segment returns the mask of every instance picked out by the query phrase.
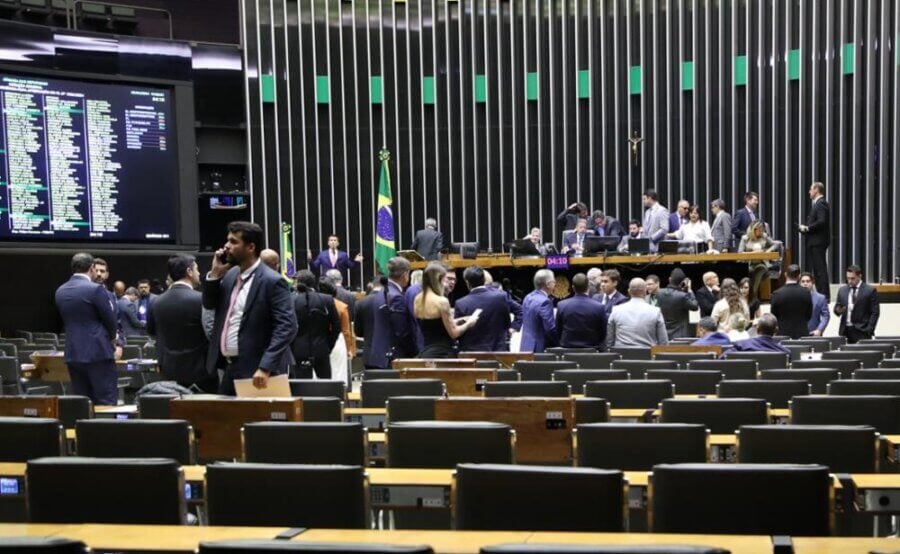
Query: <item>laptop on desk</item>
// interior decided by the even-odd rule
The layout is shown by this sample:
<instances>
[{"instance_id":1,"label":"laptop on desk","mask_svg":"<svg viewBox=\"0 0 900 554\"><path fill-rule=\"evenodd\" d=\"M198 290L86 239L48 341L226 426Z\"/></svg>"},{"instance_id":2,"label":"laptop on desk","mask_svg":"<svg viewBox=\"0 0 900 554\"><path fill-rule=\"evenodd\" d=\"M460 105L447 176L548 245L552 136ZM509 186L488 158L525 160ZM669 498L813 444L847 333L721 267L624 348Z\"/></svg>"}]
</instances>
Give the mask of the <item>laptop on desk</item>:
<instances>
[{"instance_id":1,"label":"laptop on desk","mask_svg":"<svg viewBox=\"0 0 900 554\"><path fill-rule=\"evenodd\" d=\"M517 239L507 243L507 249L508 247L513 258L524 257L540 257L541 255L536 245L529 239Z\"/></svg>"},{"instance_id":2,"label":"laptop on desk","mask_svg":"<svg viewBox=\"0 0 900 554\"><path fill-rule=\"evenodd\" d=\"M583 245L583 256L589 256L601 253L617 253L618 246L621 240L619 237L609 236L586 236Z\"/></svg>"},{"instance_id":3,"label":"laptop on desk","mask_svg":"<svg viewBox=\"0 0 900 554\"><path fill-rule=\"evenodd\" d=\"M631 255L645 255L650 253L650 238L628 238L628 250Z\"/></svg>"}]
</instances>

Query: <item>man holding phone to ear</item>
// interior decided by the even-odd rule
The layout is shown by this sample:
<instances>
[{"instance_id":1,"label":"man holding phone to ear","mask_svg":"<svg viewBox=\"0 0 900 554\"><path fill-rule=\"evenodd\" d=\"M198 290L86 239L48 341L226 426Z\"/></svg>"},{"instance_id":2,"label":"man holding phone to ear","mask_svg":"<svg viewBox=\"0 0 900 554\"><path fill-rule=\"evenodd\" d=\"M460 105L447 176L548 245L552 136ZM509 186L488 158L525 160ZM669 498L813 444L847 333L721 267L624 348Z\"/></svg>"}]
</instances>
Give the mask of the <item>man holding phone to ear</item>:
<instances>
[{"instance_id":1,"label":"man holding phone to ear","mask_svg":"<svg viewBox=\"0 0 900 554\"><path fill-rule=\"evenodd\" d=\"M252 378L255 388L266 388L270 375L285 373L292 360L290 347L297 331L297 323L288 285L282 276L260 262L259 255L263 246L263 232L258 224L238 221L229 223L227 243L217 251L203 289L203 307L216 311L207 360L208 370L225 369L219 393L235 395L234 380Z\"/></svg>"}]
</instances>

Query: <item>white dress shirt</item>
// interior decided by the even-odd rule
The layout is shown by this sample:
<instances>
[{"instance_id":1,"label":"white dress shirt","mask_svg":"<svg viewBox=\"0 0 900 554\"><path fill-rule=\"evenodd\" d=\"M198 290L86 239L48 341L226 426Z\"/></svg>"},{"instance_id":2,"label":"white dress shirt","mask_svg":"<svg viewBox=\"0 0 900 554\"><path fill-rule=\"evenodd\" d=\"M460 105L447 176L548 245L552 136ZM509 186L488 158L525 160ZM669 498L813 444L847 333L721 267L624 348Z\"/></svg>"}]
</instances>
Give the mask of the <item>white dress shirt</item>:
<instances>
[{"instance_id":1,"label":"white dress shirt","mask_svg":"<svg viewBox=\"0 0 900 554\"><path fill-rule=\"evenodd\" d=\"M225 324L227 327L227 334L225 340L225 347L221 353L227 357L235 357L239 355L238 346L238 337L240 328L240 324L246 307L246 301L253 282L253 273L262 261L258 259L252 266L243 272L238 277L243 283L233 306L229 319ZM235 280L235 287L238 287L238 280ZM207 280L215 280L210 278L208 274Z\"/></svg>"},{"instance_id":2,"label":"white dress shirt","mask_svg":"<svg viewBox=\"0 0 900 554\"><path fill-rule=\"evenodd\" d=\"M690 242L708 242L711 238L711 232L709 224L705 221L697 221L696 223L690 222L683 224L675 234L677 239Z\"/></svg>"}]
</instances>

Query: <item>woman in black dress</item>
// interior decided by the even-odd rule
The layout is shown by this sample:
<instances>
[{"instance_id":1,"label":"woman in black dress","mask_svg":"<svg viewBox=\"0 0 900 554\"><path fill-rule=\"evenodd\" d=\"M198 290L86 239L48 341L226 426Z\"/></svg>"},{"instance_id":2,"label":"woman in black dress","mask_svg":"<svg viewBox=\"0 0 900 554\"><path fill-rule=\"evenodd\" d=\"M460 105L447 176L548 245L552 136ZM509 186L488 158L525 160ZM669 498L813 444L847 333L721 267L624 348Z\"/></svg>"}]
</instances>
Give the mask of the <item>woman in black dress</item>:
<instances>
[{"instance_id":1,"label":"woman in black dress","mask_svg":"<svg viewBox=\"0 0 900 554\"><path fill-rule=\"evenodd\" d=\"M447 271L441 263L430 263L424 271L422 281L422 290L413 300L414 313L424 338L424 347L419 354L418 358L447 358L456 357L455 343L457 338L476 323L478 317L470 316L454 320L448 299L443 296L443 287L442 282Z\"/></svg>"}]
</instances>

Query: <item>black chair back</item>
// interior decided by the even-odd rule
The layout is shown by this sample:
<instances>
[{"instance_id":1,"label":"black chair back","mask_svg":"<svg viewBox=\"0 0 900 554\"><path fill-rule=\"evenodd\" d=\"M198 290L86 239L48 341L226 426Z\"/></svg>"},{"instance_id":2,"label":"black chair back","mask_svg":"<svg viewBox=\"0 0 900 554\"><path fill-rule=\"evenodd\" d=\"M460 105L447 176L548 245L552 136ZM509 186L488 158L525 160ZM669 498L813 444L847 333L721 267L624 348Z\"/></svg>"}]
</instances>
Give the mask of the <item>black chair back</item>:
<instances>
[{"instance_id":1,"label":"black chair back","mask_svg":"<svg viewBox=\"0 0 900 554\"><path fill-rule=\"evenodd\" d=\"M327 464L367 466L366 457L366 431L360 423L329 422L325 423L293 422L256 422L244 424L242 432L244 461L250 463L289 464Z\"/></svg>"},{"instance_id":2,"label":"black chair back","mask_svg":"<svg viewBox=\"0 0 900 554\"><path fill-rule=\"evenodd\" d=\"M769 463L818 464L827 466L832 473L876 473L878 465L878 435L874 427L865 426L766 425L758 426L741 426L739 433L739 462L744 463Z\"/></svg>"},{"instance_id":3,"label":"black chair back","mask_svg":"<svg viewBox=\"0 0 900 554\"><path fill-rule=\"evenodd\" d=\"M842 349L852 345L844 345L841 350L825 352L821 355L823 360L857 360L861 362L863 368L877 368L879 364L885 357L884 352L877 350L857 350L859 349L844 350Z\"/></svg>"},{"instance_id":4,"label":"black chair back","mask_svg":"<svg viewBox=\"0 0 900 554\"><path fill-rule=\"evenodd\" d=\"M289 379L289 384L292 395L302 397L331 397L346 400L346 386L345 382L339 380L309 379Z\"/></svg>"},{"instance_id":5,"label":"black chair back","mask_svg":"<svg viewBox=\"0 0 900 554\"><path fill-rule=\"evenodd\" d=\"M878 366L879 368L888 369L900 369L900 358L888 358L881 361Z\"/></svg>"},{"instance_id":6,"label":"black chair back","mask_svg":"<svg viewBox=\"0 0 900 554\"><path fill-rule=\"evenodd\" d=\"M685 368L689 362L697 360L712 360L717 358L714 352L694 352L690 353L678 352L659 352L652 359L659 361L672 361L677 363L680 369Z\"/></svg>"},{"instance_id":7,"label":"black chair back","mask_svg":"<svg viewBox=\"0 0 900 554\"><path fill-rule=\"evenodd\" d=\"M60 421L56 419L46 418L18 417L0 417L0 462L13 462L22 463L32 459L47 457L57 457L65 454L65 433Z\"/></svg>"},{"instance_id":8,"label":"black chair back","mask_svg":"<svg viewBox=\"0 0 900 554\"><path fill-rule=\"evenodd\" d=\"M785 369L790 367L790 355L777 352L728 352L728 359L752 360L757 362L759 370L776 369Z\"/></svg>"},{"instance_id":9,"label":"black chair back","mask_svg":"<svg viewBox=\"0 0 900 554\"><path fill-rule=\"evenodd\" d=\"M520 372L520 379L523 381L547 381L552 380L553 371L568 369L578 369L578 363L570 361L516 361L513 368Z\"/></svg>"},{"instance_id":10,"label":"black chair back","mask_svg":"<svg viewBox=\"0 0 900 554\"><path fill-rule=\"evenodd\" d=\"M456 528L462 530L535 530L558 531L622 531L624 526L625 501L623 472L583 468L559 468L519 465L459 464L456 471L454 507Z\"/></svg>"},{"instance_id":11,"label":"black chair back","mask_svg":"<svg viewBox=\"0 0 900 554\"><path fill-rule=\"evenodd\" d=\"M610 406L606 399L581 397L576 399L575 404L576 420L576 424L597 423L609 422L610 416Z\"/></svg>"},{"instance_id":12,"label":"black chair back","mask_svg":"<svg viewBox=\"0 0 900 554\"><path fill-rule=\"evenodd\" d=\"M82 554L90 551L88 547L81 541L57 537L49 537L22 536L18 537L6 537L0 538L0 553L29 553L52 554Z\"/></svg>"},{"instance_id":13,"label":"black chair back","mask_svg":"<svg viewBox=\"0 0 900 554\"><path fill-rule=\"evenodd\" d=\"M444 396L445 390L443 382L437 379L378 379L376 380L364 380L360 386L361 406L370 408L375 407L384 407L388 398L398 396Z\"/></svg>"},{"instance_id":14,"label":"black chair back","mask_svg":"<svg viewBox=\"0 0 900 554\"><path fill-rule=\"evenodd\" d=\"M759 380L803 380L808 382L811 386L811 394L826 394L828 382L839 379L840 374L838 370L832 369L795 369L770 370L761 370L759 376Z\"/></svg>"},{"instance_id":15,"label":"black chair back","mask_svg":"<svg viewBox=\"0 0 900 554\"><path fill-rule=\"evenodd\" d=\"M571 387L572 393L581 394L585 383L589 381L610 380L628 380L630 377L629 372L625 370L591 370L578 369L574 370L561 370L553 372L553 380L567 382Z\"/></svg>"},{"instance_id":16,"label":"black chair back","mask_svg":"<svg viewBox=\"0 0 900 554\"><path fill-rule=\"evenodd\" d=\"M390 398L387 403L386 416L387 421L391 423L406 421L423 421L435 419L435 400L441 397L433 396L400 396Z\"/></svg>"},{"instance_id":17,"label":"black chair back","mask_svg":"<svg viewBox=\"0 0 900 554\"><path fill-rule=\"evenodd\" d=\"M303 404L303 420L307 422L340 422L344 421L343 412L343 402L340 398L334 397L323 397L316 396L312 397L301 397Z\"/></svg>"},{"instance_id":18,"label":"black chair back","mask_svg":"<svg viewBox=\"0 0 900 554\"><path fill-rule=\"evenodd\" d=\"M576 354L591 354L598 353L597 348L585 347L568 347L557 346L553 347L547 347L545 350L546 353L551 353L556 355L563 359L565 355Z\"/></svg>"},{"instance_id":19,"label":"black chair back","mask_svg":"<svg viewBox=\"0 0 900 554\"><path fill-rule=\"evenodd\" d=\"M821 360L800 360L791 362L791 369L833 369L838 371L840 375L840 379L850 379L854 370L862 368L862 364L859 360L851 359L823 359Z\"/></svg>"},{"instance_id":20,"label":"black chair back","mask_svg":"<svg viewBox=\"0 0 900 554\"><path fill-rule=\"evenodd\" d=\"M387 461L388 467L406 468L452 468L461 463L485 463L510 464L515 462L514 439L515 435L511 427L505 424L488 422L422 421L396 423L389 425L386 431Z\"/></svg>"},{"instance_id":21,"label":"black chair back","mask_svg":"<svg viewBox=\"0 0 900 554\"><path fill-rule=\"evenodd\" d=\"M502 382L494 381L496 382L485 382L483 391L484 396L489 398L504 397L567 397L571 395L571 387L566 381L536 381Z\"/></svg>"},{"instance_id":22,"label":"black chair back","mask_svg":"<svg viewBox=\"0 0 900 554\"><path fill-rule=\"evenodd\" d=\"M0 379L2 379L2 387L0 387L0 395L7 396L12 396L19 395L23 393L21 382L20 364L17 358L12 356L0 356Z\"/></svg>"},{"instance_id":23,"label":"black chair back","mask_svg":"<svg viewBox=\"0 0 900 554\"><path fill-rule=\"evenodd\" d=\"M732 434L742 425L765 424L769 423L768 403L763 399L729 398L722 399L664 399L661 406L660 423L689 423L705 425L713 434Z\"/></svg>"},{"instance_id":24,"label":"black chair back","mask_svg":"<svg viewBox=\"0 0 900 554\"><path fill-rule=\"evenodd\" d=\"M669 380L675 385L675 394L695 394L702 395L715 394L716 386L722 379L723 375L721 372L712 370L680 370L651 370L647 372L646 378L649 380Z\"/></svg>"},{"instance_id":25,"label":"black chair back","mask_svg":"<svg viewBox=\"0 0 900 554\"><path fill-rule=\"evenodd\" d=\"M853 379L874 380L900 380L900 367L895 369L891 368L879 369L858 369L853 372Z\"/></svg>"},{"instance_id":26,"label":"black chair back","mask_svg":"<svg viewBox=\"0 0 900 554\"><path fill-rule=\"evenodd\" d=\"M401 377L400 371L391 369L385 370L371 370L367 369L362 372L362 381L370 380L395 379L400 379Z\"/></svg>"},{"instance_id":27,"label":"black chair back","mask_svg":"<svg viewBox=\"0 0 900 554\"><path fill-rule=\"evenodd\" d=\"M520 375L518 371L514 369L505 369L501 368L496 370L497 381L516 381L520 380Z\"/></svg>"},{"instance_id":28,"label":"black chair back","mask_svg":"<svg viewBox=\"0 0 900 554\"><path fill-rule=\"evenodd\" d=\"M199 554L252 554L269 552L315 554L331 554L335 553L354 554L433 554L433 549L426 545L389 545L373 543L357 543L343 542L333 543L275 540L233 540L229 541L201 542L199 546Z\"/></svg>"},{"instance_id":29,"label":"black chair back","mask_svg":"<svg viewBox=\"0 0 900 554\"><path fill-rule=\"evenodd\" d=\"M27 500L30 522L35 523L90 523L180 525L184 524L186 511L184 474L178 462L171 459L132 459L71 457L67 458L42 458L29 461L26 468Z\"/></svg>"},{"instance_id":30,"label":"black chair back","mask_svg":"<svg viewBox=\"0 0 900 554\"><path fill-rule=\"evenodd\" d=\"M607 423L580 425L577 428L577 465L582 467L615 468L627 471L650 471L654 465L661 463L686 463L690 462L703 463L708 459L707 444L708 432L704 425L693 424Z\"/></svg>"},{"instance_id":31,"label":"black chair back","mask_svg":"<svg viewBox=\"0 0 900 554\"><path fill-rule=\"evenodd\" d=\"M612 370L625 370L629 372L629 379L634 380L642 380L646 378L646 371L654 369L679 369L680 367L678 362L663 360L640 360L625 359L612 362L611 367Z\"/></svg>"},{"instance_id":32,"label":"black chair back","mask_svg":"<svg viewBox=\"0 0 900 554\"><path fill-rule=\"evenodd\" d=\"M878 351L882 352L884 358L893 358L896 351L896 345L889 342L871 342L867 341L854 344L848 344L841 346L840 351Z\"/></svg>"},{"instance_id":33,"label":"black chair back","mask_svg":"<svg viewBox=\"0 0 900 554\"><path fill-rule=\"evenodd\" d=\"M866 425L874 427L882 434L900 434L900 396L802 396L791 399L791 423L802 425Z\"/></svg>"},{"instance_id":34,"label":"black chair back","mask_svg":"<svg viewBox=\"0 0 900 554\"><path fill-rule=\"evenodd\" d=\"M771 408L786 409L791 399L795 396L802 396L811 394L811 387L808 381L804 380L722 380L717 387L717 397L722 398L757 398L762 399L769 403Z\"/></svg>"},{"instance_id":35,"label":"black chair back","mask_svg":"<svg viewBox=\"0 0 900 554\"><path fill-rule=\"evenodd\" d=\"M823 352L831 350L831 343L827 338L805 337L799 339L794 339L782 341L781 345L788 347L792 345L798 345L808 347L811 352Z\"/></svg>"},{"instance_id":36,"label":"black chair back","mask_svg":"<svg viewBox=\"0 0 900 554\"><path fill-rule=\"evenodd\" d=\"M792 343L785 341L781 344L790 351L790 361L800 360L804 354L812 352L810 345Z\"/></svg>"},{"instance_id":37,"label":"black chair back","mask_svg":"<svg viewBox=\"0 0 900 554\"><path fill-rule=\"evenodd\" d=\"M672 382L667 380L646 380L640 381L630 380L628 381L593 381L585 384L585 396L603 398L609 402L612 409L632 409L637 408L656 409L661 401L666 398L672 398L674 394L674 386Z\"/></svg>"},{"instance_id":38,"label":"black chair back","mask_svg":"<svg viewBox=\"0 0 900 554\"><path fill-rule=\"evenodd\" d=\"M177 395L154 395L140 395L136 397L136 402L138 409L139 417L143 419L169 419L170 415L169 401L180 397Z\"/></svg>"},{"instance_id":39,"label":"black chair back","mask_svg":"<svg viewBox=\"0 0 900 554\"><path fill-rule=\"evenodd\" d=\"M579 369L586 370L607 370L611 368L610 365L613 361L621 359L621 355L616 353L610 352L600 353L595 352L591 353L565 353L562 358L565 361L569 361L577 363Z\"/></svg>"},{"instance_id":40,"label":"black chair back","mask_svg":"<svg viewBox=\"0 0 900 554\"><path fill-rule=\"evenodd\" d=\"M650 528L654 533L755 534L768 535L817 536L829 535L831 530L832 496L832 481L827 467L815 465L701 464L664 464L653 467L650 491L652 516Z\"/></svg>"},{"instance_id":41,"label":"black chair back","mask_svg":"<svg viewBox=\"0 0 900 554\"><path fill-rule=\"evenodd\" d=\"M368 488L363 466L271 464L228 464L207 465L206 476L207 513L210 525L313 527L343 529L368 527Z\"/></svg>"},{"instance_id":42,"label":"black chair back","mask_svg":"<svg viewBox=\"0 0 900 554\"><path fill-rule=\"evenodd\" d=\"M79 420L75 425L78 455L99 458L168 458L173 459L184 465L195 463L193 430L189 422L184 420L160 420L138 419L121 420L111 419L95 419L91 420Z\"/></svg>"},{"instance_id":43,"label":"black chair back","mask_svg":"<svg viewBox=\"0 0 900 554\"><path fill-rule=\"evenodd\" d=\"M748 380L757 378L758 366L754 360L724 359L718 359L714 360L699 360L688 362L687 370L709 370L721 372L724 380Z\"/></svg>"},{"instance_id":44,"label":"black chair back","mask_svg":"<svg viewBox=\"0 0 900 554\"><path fill-rule=\"evenodd\" d=\"M88 397L73 395L64 395L58 397L58 409L60 422L67 428L74 428L77 421L84 419L92 419L94 415L93 403Z\"/></svg>"},{"instance_id":45,"label":"black chair back","mask_svg":"<svg viewBox=\"0 0 900 554\"><path fill-rule=\"evenodd\" d=\"M891 395L900 396L900 381L896 380L880 380L874 379L868 380L855 378L848 380L838 380L830 382L827 387L827 394L832 395Z\"/></svg>"},{"instance_id":46,"label":"black chair back","mask_svg":"<svg viewBox=\"0 0 900 554\"><path fill-rule=\"evenodd\" d=\"M621 360L641 360L650 361L652 358L650 348L645 347L614 346L609 348L609 352L621 354Z\"/></svg>"}]
</instances>

